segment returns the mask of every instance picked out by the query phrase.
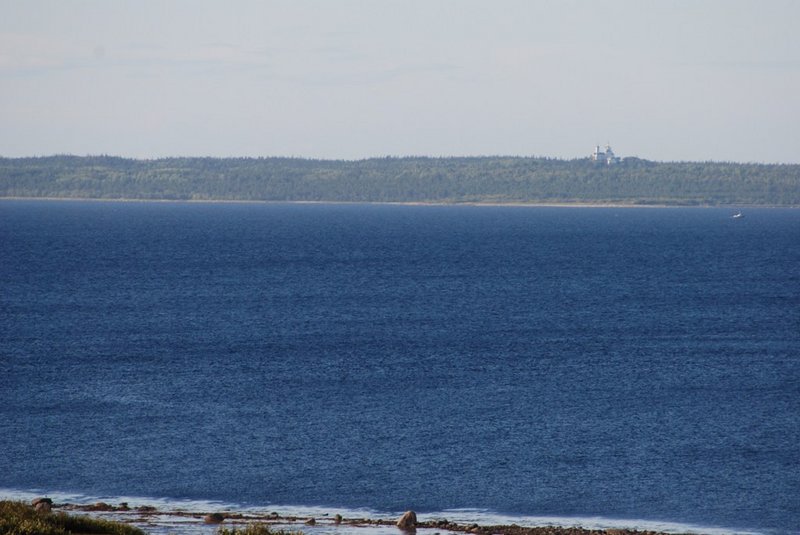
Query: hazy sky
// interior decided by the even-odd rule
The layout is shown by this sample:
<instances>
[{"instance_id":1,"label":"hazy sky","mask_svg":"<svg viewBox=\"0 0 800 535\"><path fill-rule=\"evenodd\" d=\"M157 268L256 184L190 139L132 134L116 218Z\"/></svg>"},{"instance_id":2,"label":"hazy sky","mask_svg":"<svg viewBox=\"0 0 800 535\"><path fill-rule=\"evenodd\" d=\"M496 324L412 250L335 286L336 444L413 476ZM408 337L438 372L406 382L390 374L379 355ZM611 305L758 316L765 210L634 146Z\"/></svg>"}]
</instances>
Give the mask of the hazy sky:
<instances>
[{"instance_id":1,"label":"hazy sky","mask_svg":"<svg viewBox=\"0 0 800 535\"><path fill-rule=\"evenodd\" d=\"M588 156L595 144L610 142L618 155L660 160L725 160L745 162L800 162L800 0L518 0L408 0L404 1L352 0L209 1L205 0L0 0L0 155L105 154L148 158L166 156L294 156L347 159L389 155L530 155L569 158Z\"/></svg>"}]
</instances>

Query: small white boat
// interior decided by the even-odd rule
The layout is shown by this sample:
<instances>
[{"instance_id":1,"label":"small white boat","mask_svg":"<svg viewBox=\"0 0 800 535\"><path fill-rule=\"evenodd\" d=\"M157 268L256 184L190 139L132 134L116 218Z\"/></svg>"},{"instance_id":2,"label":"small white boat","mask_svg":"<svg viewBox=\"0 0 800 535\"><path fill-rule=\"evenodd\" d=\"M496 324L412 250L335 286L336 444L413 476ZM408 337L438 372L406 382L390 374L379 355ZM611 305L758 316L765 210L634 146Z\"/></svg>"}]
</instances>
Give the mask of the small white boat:
<instances>
[{"instance_id":1,"label":"small white boat","mask_svg":"<svg viewBox=\"0 0 800 535\"><path fill-rule=\"evenodd\" d=\"M735 219L739 218L743 218L744 217L741 211L740 211L730 216Z\"/></svg>"}]
</instances>

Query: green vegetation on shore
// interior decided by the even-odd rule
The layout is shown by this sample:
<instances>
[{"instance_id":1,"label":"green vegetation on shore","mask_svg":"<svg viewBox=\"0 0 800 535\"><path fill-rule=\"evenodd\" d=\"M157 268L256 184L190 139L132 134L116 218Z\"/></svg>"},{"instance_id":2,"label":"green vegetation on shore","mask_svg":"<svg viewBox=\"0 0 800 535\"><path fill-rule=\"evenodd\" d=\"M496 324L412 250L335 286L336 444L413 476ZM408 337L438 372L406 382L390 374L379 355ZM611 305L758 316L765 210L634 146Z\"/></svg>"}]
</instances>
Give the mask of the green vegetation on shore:
<instances>
[{"instance_id":1,"label":"green vegetation on shore","mask_svg":"<svg viewBox=\"0 0 800 535\"><path fill-rule=\"evenodd\" d=\"M144 535L143 531L135 527L122 523L76 515L71 515L61 512L55 513L35 510L33 506L21 502L11 501L0 501L0 535L63 535L82 534L117 535Z\"/></svg>"},{"instance_id":2,"label":"green vegetation on shore","mask_svg":"<svg viewBox=\"0 0 800 535\"><path fill-rule=\"evenodd\" d=\"M519 157L377 158L353 161L282 158L174 158L138 160L106 156L53 156L26 158L0 158L0 197L196 200L372 202L493 203L602 203L686 205L755 205L800 206L800 164L752 164L705 162L683 162L659 163L629 157L614 165L595 164L587 159L565 160Z\"/></svg>"}]
</instances>

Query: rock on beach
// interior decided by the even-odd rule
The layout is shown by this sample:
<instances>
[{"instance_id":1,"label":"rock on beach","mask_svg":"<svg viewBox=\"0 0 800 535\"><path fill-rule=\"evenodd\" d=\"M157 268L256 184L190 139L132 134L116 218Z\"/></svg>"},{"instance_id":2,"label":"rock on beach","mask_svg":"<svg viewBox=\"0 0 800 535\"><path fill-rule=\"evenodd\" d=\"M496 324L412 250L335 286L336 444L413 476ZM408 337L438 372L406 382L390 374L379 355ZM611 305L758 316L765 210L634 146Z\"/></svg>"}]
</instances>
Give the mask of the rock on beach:
<instances>
[{"instance_id":1,"label":"rock on beach","mask_svg":"<svg viewBox=\"0 0 800 535\"><path fill-rule=\"evenodd\" d=\"M222 514L218 513L212 513L204 516L204 523L209 524L219 524L223 522L225 518Z\"/></svg>"},{"instance_id":2,"label":"rock on beach","mask_svg":"<svg viewBox=\"0 0 800 535\"><path fill-rule=\"evenodd\" d=\"M406 511L401 517L396 524L398 528L405 530L415 530L417 523L417 519L415 511Z\"/></svg>"},{"instance_id":3,"label":"rock on beach","mask_svg":"<svg viewBox=\"0 0 800 535\"><path fill-rule=\"evenodd\" d=\"M49 498L37 498L32 501L32 505L36 511L46 513L51 511L53 501Z\"/></svg>"}]
</instances>

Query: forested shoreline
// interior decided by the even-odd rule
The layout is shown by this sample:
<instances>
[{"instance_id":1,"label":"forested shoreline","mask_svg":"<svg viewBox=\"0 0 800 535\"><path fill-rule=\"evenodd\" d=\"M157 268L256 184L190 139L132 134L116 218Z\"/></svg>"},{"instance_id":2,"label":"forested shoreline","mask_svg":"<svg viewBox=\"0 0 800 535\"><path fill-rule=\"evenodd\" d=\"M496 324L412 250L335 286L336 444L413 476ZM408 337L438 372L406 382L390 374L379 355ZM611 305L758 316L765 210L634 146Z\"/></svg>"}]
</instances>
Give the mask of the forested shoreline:
<instances>
[{"instance_id":1,"label":"forested shoreline","mask_svg":"<svg viewBox=\"0 0 800 535\"><path fill-rule=\"evenodd\" d=\"M751 205L800 206L800 164L752 164L717 162L654 162L630 157L610 166L585 159L564 160L532 157L387 157L351 161L290 158L203 158L187 157L144 160L105 156L58 156L0 159L0 197L180 200L378 202L495 203L597 203L685 205Z\"/></svg>"}]
</instances>

